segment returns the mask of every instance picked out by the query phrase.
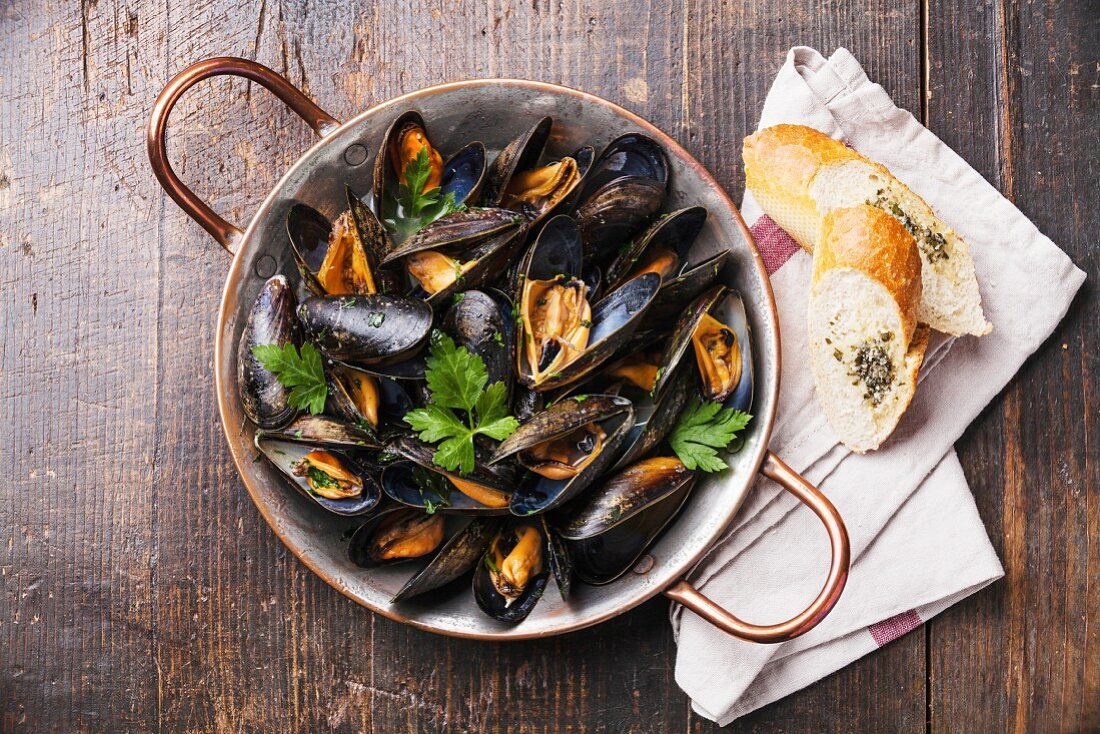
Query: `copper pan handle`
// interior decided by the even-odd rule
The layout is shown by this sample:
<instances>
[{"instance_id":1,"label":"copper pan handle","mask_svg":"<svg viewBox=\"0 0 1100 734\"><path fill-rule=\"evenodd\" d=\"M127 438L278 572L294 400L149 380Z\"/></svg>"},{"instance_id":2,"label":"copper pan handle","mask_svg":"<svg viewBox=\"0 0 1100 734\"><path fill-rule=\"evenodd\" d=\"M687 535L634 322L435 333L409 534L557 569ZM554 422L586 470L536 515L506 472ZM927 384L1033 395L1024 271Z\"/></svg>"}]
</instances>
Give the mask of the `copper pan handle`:
<instances>
[{"instance_id":1,"label":"copper pan handle","mask_svg":"<svg viewBox=\"0 0 1100 734\"><path fill-rule=\"evenodd\" d=\"M764 475L775 481L809 507L823 522L829 537L831 549L831 561L828 576L816 599L802 612L789 620L771 625L758 625L744 622L709 599L696 589L686 580L681 580L664 591L667 597L689 609L720 629L738 638L760 643L776 643L791 640L809 631L827 616L838 600L846 583L850 564L850 543L844 523L832 503L817 489L772 453L768 452L761 470Z\"/></svg>"},{"instance_id":2,"label":"copper pan handle","mask_svg":"<svg viewBox=\"0 0 1100 734\"><path fill-rule=\"evenodd\" d=\"M188 67L173 77L157 97L146 130L147 151L153 171L168 194L188 215L206 229L217 242L231 254L235 254L237 240L243 232L216 213L177 177L168 160L166 146L166 128L171 111L181 96L196 83L214 76L231 75L245 78L264 86L309 124L318 135L324 136L339 126L339 122L320 108L283 77L268 67L247 59L231 57L219 57L198 62Z\"/></svg>"}]
</instances>

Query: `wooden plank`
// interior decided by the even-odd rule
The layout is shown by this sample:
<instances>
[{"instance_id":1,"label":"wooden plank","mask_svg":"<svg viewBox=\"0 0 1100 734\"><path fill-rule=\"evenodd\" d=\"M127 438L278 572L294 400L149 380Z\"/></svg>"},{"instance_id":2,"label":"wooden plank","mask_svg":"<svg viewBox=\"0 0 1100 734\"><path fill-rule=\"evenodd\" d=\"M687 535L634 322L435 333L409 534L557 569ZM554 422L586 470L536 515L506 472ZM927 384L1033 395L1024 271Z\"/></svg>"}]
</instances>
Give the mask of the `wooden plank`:
<instances>
[{"instance_id":1,"label":"wooden plank","mask_svg":"<svg viewBox=\"0 0 1100 734\"><path fill-rule=\"evenodd\" d=\"M144 184L147 169L134 151L147 97L131 82L163 67L155 17L148 17L141 44L107 8L6 4L2 10L3 39L0 43L3 111L0 115L0 272L3 307L0 330L0 408L5 461L10 470L0 492L0 731L141 730L151 728L156 676L152 658L150 592L153 523L150 493L155 449L157 262L154 240L160 200Z\"/></svg>"},{"instance_id":2,"label":"wooden plank","mask_svg":"<svg viewBox=\"0 0 1100 734\"><path fill-rule=\"evenodd\" d=\"M930 720L935 731L1093 731L1100 727L1100 595L1096 589L1100 573L1100 508L1095 489L1100 478L1088 436L1095 436L1098 312L1095 295L1086 287L1062 325L958 446L981 513L1006 568L1006 579L939 616L931 626ZM1096 60L1100 55L1100 20L1087 2L1047 3L980 3L965 10L935 0L929 4L930 92L928 106L931 127L975 166L1091 274L1097 273L1097 249L1091 239L1100 221L1092 191L1098 166L1096 143Z\"/></svg>"}]
</instances>

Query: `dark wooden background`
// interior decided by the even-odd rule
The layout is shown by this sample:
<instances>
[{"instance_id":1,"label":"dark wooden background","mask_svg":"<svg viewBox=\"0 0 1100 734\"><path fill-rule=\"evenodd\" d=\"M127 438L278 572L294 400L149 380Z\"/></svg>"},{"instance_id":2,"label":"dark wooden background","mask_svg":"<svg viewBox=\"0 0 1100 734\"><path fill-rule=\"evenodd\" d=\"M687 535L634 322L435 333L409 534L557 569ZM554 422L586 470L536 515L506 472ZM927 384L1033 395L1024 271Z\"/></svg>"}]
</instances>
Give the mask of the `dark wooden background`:
<instances>
[{"instance_id":1,"label":"dark wooden background","mask_svg":"<svg viewBox=\"0 0 1100 734\"><path fill-rule=\"evenodd\" d=\"M695 715L673 679L674 646L660 599L599 628L538 643L498 645L442 639L375 617L324 585L286 552L261 519L234 472L217 419L211 373L215 319L228 259L158 188L145 159L142 131L154 96L171 75L201 57L230 54L254 58L284 73L340 119L388 97L434 83L471 77L515 76L559 82L607 97L647 117L682 142L739 198L743 183L738 151L789 45L848 46L899 104L913 111L1027 213L1091 275L1064 324L960 441L959 453L1007 577L905 637L808 689L733 724L736 731L1100 731L1100 496L1097 491L1098 153L1100 10L1091 0L1032 2L918 0L765 2L745 0L572 0L240 2L4 1L0 8L0 452L9 470L0 491L0 730L33 732L214 731L355 731L706 732L715 727ZM173 122L171 148L179 173L232 221L243 224L277 178L312 141L308 129L263 91L238 81L217 80L189 92Z\"/></svg>"}]
</instances>

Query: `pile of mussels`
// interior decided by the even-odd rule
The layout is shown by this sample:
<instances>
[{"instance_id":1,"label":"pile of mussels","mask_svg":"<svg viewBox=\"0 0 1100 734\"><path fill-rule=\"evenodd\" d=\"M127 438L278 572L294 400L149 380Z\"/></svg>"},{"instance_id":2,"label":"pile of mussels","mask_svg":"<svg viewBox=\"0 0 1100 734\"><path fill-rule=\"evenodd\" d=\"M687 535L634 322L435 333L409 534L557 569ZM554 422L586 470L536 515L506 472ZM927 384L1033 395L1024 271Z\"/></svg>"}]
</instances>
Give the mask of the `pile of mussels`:
<instances>
[{"instance_id":1,"label":"pile of mussels","mask_svg":"<svg viewBox=\"0 0 1100 734\"><path fill-rule=\"evenodd\" d=\"M637 132L614 139L598 157L590 146L558 160L544 160L553 121L546 117L508 144L490 164L483 143L473 142L446 158L432 146L423 116L410 110L389 127L375 161L370 206L348 187L347 208L333 223L308 205L294 204L285 222L299 275L298 298L284 275L268 279L253 306L238 349L239 387L244 412L257 425L256 446L301 494L332 513L366 519L350 540L349 557L363 568L419 560L418 567L394 598L395 603L442 587L473 571L473 594L479 607L498 621L518 622L531 613L552 573L563 598L568 599L573 576L591 585L611 582L631 568L684 504L696 478L662 443L693 395L748 411L753 389L751 347L745 311L739 295L714 282L729 250L702 259L691 248L708 215L702 206L663 213L670 172L666 154L654 140ZM480 436L475 470L462 476L433 464L433 447L420 441L401 418L430 397L423 380L431 330L440 329L485 362L490 382L503 381L520 428L500 444ZM328 391L324 415L300 414L288 404L288 390L251 352L255 345L311 342L323 355ZM406 166L426 149L432 172L424 188L438 187L462 206L399 241L385 223Z\"/></svg>"}]
</instances>

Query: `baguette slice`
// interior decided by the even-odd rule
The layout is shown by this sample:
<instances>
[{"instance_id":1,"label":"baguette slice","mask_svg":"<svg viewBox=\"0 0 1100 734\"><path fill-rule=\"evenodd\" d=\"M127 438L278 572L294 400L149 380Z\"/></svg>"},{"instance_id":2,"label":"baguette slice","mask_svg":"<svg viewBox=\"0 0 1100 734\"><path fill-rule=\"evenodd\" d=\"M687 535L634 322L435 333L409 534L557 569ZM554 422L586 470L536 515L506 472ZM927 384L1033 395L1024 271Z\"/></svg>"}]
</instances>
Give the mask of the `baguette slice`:
<instances>
[{"instance_id":1,"label":"baguette slice","mask_svg":"<svg viewBox=\"0 0 1100 734\"><path fill-rule=\"evenodd\" d=\"M743 152L747 187L769 216L796 239L802 247L813 253L818 240L822 216L831 211L866 203L882 209L901 222L917 242L923 264L923 296L918 316L920 321L943 333L985 335L993 328L984 316L973 262L967 243L940 219L920 197L891 175L890 171L813 128L794 125L777 125L760 131L745 139Z\"/></svg>"},{"instance_id":2,"label":"baguette slice","mask_svg":"<svg viewBox=\"0 0 1100 734\"><path fill-rule=\"evenodd\" d=\"M913 396L928 340L928 328L917 324L922 290L922 263L915 240L897 220L874 206L859 205L825 214L814 253L809 304L809 335L811 363L818 398L839 440L858 454L878 448L893 432Z\"/></svg>"}]
</instances>

